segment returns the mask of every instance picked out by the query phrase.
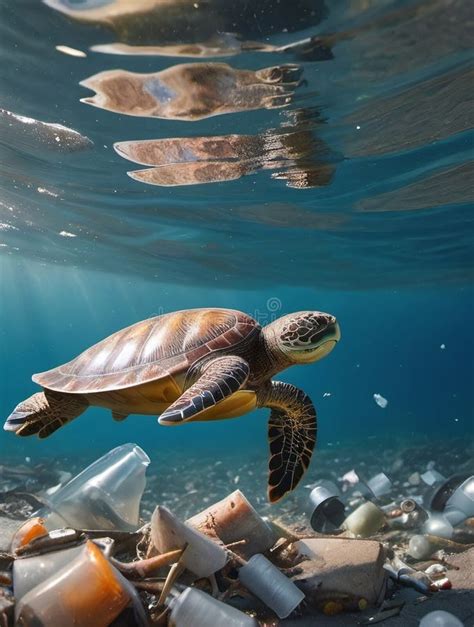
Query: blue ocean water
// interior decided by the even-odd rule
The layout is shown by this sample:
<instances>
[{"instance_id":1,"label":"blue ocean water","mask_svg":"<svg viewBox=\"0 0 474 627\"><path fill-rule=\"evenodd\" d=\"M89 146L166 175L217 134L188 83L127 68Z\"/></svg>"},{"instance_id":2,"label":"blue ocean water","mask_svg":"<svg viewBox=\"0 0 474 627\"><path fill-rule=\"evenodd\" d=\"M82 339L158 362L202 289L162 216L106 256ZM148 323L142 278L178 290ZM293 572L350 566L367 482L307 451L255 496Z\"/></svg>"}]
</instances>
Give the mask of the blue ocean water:
<instances>
[{"instance_id":1,"label":"blue ocean water","mask_svg":"<svg viewBox=\"0 0 474 627\"><path fill-rule=\"evenodd\" d=\"M176 3L172 13L159 14L151 42L147 18L135 25L84 23L65 14L65 10L86 11L115 2L51 2L3 0L1 28L2 153L0 330L1 348L0 408L5 419L18 402L37 390L30 376L69 360L90 345L122 327L160 313L196 307L227 307L243 310L265 324L290 311L312 309L332 312L339 320L343 338L332 354L317 364L292 368L279 377L302 388L312 397L319 414L319 448L381 437L472 438L473 399L472 176L472 111L469 107L471 67L472 18L467 1L355 1L281 3L237 3L236 15L226 16L227 3ZM285 86L285 107L266 108L267 100L246 111L246 99L229 103L234 110L218 116L211 97L199 104L214 115L190 121L185 104L170 117L129 115L80 101L92 95L80 82L106 70L153 74L184 63L227 63L232 69L254 70L291 63L300 66L301 84ZM0 432L1 458L99 454L129 440L154 453L176 450L181 464L184 452L267 456L266 409L235 420L161 428L153 417L134 416L117 424L105 410L92 409L44 442ZM213 36L230 43L247 40L280 47L316 36L324 42L313 53L245 50L214 57L117 55L91 51L92 46L119 41L131 45L167 46L210 41ZM114 152L114 142L172 139L185 156L177 159L169 144L159 143L167 174L158 186L132 179L126 172L145 169ZM190 149L191 138L221 137L251 135L237 155L217 155ZM129 107L132 97L119 84L116 97ZM34 120L76 130L80 136L39 124ZM207 19L192 21L191 11L211 11ZM198 177L193 168L202 159L211 163ZM67 46L85 56L66 55L55 46ZM375 404L374 393L389 400L385 409ZM167 102L174 98L168 87L158 93ZM218 169L224 173L218 182L208 182ZM217 96L225 100L227 82Z\"/></svg>"}]
</instances>

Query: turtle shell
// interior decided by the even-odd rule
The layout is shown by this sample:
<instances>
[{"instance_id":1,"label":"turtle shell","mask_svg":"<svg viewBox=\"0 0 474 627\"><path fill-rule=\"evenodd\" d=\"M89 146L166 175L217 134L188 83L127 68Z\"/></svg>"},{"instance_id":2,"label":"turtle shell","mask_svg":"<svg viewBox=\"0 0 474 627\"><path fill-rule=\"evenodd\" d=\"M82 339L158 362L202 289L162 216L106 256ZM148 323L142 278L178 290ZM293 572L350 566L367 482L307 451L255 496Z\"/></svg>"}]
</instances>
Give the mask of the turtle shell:
<instances>
[{"instance_id":1,"label":"turtle shell","mask_svg":"<svg viewBox=\"0 0 474 627\"><path fill-rule=\"evenodd\" d=\"M209 309L205 308L174 312L144 320L117 332L89 348L70 362L48 371L33 375L33 381L47 389L70 393L96 393L133 387L171 375L185 373L199 359L215 351L231 353L234 347L260 332L261 327L253 318L239 311L224 309Z\"/></svg>"}]
</instances>

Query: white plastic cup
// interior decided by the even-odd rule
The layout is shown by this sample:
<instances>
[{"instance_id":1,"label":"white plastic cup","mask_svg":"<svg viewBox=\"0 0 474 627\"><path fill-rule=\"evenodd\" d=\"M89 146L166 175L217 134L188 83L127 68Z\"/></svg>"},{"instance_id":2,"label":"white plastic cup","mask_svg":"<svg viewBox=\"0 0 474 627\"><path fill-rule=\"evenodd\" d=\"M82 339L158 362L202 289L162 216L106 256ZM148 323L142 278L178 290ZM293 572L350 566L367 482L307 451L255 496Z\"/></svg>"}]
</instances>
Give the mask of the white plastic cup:
<instances>
[{"instance_id":1,"label":"white plastic cup","mask_svg":"<svg viewBox=\"0 0 474 627\"><path fill-rule=\"evenodd\" d=\"M129 443L115 448L83 470L50 498L48 508L38 513L46 519L46 528L51 529L69 526L69 528L132 531L136 530L139 524L139 512L140 500L146 485L145 472L151 460L138 445Z\"/></svg>"},{"instance_id":2,"label":"white plastic cup","mask_svg":"<svg viewBox=\"0 0 474 627\"><path fill-rule=\"evenodd\" d=\"M169 604L171 611L171 623L176 627L209 627L214 626L237 627L259 627L256 620L237 609L221 602L202 591L196 588L188 588L182 593L173 599Z\"/></svg>"},{"instance_id":3,"label":"white plastic cup","mask_svg":"<svg viewBox=\"0 0 474 627\"><path fill-rule=\"evenodd\" d=\"M305 597L303 592L262 554L255 554L239 571L239 579L243 585L266 605L275 612L280 619L286 618L295 610Z\"/></svg>"}]
</instances>

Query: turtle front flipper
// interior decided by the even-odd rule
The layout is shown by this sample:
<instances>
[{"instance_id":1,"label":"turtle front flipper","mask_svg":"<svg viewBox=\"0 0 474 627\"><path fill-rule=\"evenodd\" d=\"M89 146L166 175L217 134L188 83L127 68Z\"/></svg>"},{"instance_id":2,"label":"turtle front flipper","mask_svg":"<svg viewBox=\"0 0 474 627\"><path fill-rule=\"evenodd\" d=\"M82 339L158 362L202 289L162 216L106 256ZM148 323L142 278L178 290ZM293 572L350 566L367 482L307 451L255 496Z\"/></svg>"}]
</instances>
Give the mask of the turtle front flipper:
<instances>
[{"instance_id":1,"label":"turtle front flipper","mask_svg":"<svg viewBox=\"0 0 474 627\"><path fill-rule=\"evenodd\" d=\"M270 452L268 487L268 497L271 502L276 502L296 487L308 467L316 441L317 425L316 411L311 400L308 395L294 386L283 382L272 382L269 386L264 388L258 396L258 407L271 407L271 413L268 425L268 432Z\"/></svg>"},{"instance_id":2,"label":"turtle front flipper","mask_svg":"<svg viewBox=\"0 0 474 627\"><path fill-rule=\"evenodd\" d=\"M159 418L159 423L165 425L174 425L194 418L203 412L219 403L232 395L244 386L247 381L250 371L249 364L242 358L235 356L228 356L215 359L208 364L198 380L185 391Z\"/></svg>"}]
</instances>

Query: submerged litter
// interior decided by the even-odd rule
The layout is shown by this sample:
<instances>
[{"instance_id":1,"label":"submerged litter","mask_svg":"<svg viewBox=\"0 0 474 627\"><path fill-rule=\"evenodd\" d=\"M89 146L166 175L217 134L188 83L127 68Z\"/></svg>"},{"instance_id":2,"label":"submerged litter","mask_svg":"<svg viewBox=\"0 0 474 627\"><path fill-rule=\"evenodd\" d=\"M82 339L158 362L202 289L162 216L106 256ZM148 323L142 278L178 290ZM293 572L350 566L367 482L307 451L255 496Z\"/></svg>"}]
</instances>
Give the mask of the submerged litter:
<instances>
[{"instance_id":1,"label":"submerged litter","mask_svg":"<svg viewBox=\"0 0 474 627\"><path fill-rule=\"evenodd\" d=\"M382 408L386 408L388 404L388 400L381 395L377 393L374 393L373 396L374 400L378 406L380 406Z\"/></svg>"},{"instance_id":2,"label":"submerged litter","mask_svg":"<svg viewBox=\"0 0 474 627\"><path fill-rule=\"evenodd\" d=\"M443 498L432 501L443 511L422 508L422 495L401 499L399 491L385 474L380 472L364 483L354 469L337 479L346 490L343 494L336 483L326 480L312 486L306 518L310 526L284 526L280 521L264 519L239 489L184 521L158 502L143 521L139 514L149 457L134 443L115 448L71 478L65 474L58 488L56 475L51 472L51 482L56 488L43 491L43 506L12 531L8 551L0 554L0 624L50 627L128 625L168 624L177 627L206 627L217 624L232 627L256 627L295 615L322 616L367 610L368 614L347 623L376 624L402 612L404 602L388 600L402 586L426 597L451 589L449 563L434 559L440 549L460 551L464 547L441 533L447 524L451 535L472 515L473 476L460 475L446 479L431 468L423 483L427 491L444 486ZM422 621L421 625L458 626L439 614L429 623ZM30 478L35 471L26 467L10 474ZM431 559L431 563L416 567L416 561Z\"/></svg>"}]
</instances>

